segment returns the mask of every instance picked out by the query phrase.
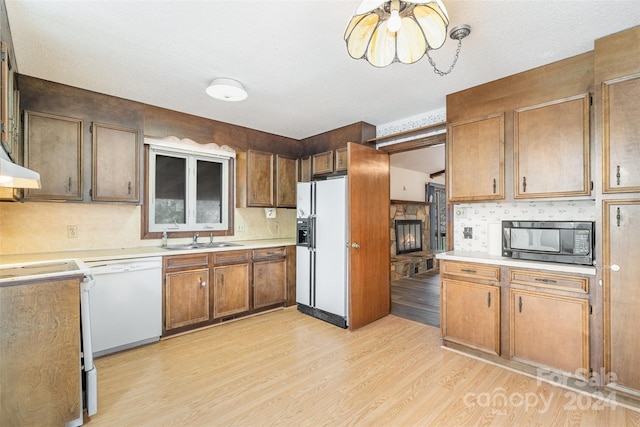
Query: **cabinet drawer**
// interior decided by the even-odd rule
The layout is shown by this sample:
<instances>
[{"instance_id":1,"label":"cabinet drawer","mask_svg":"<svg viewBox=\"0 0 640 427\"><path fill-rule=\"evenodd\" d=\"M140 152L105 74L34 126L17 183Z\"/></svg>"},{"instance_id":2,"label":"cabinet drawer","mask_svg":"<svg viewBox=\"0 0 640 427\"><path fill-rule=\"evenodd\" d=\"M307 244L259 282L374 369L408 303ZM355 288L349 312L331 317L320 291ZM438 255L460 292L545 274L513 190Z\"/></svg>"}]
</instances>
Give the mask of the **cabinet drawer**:
<instances>
[{"instance_id":1,"label":"cabinet drawer","mask_svg":"<svg viewBox=\"0 0 640 427\"><path fill-rule=\"evenodd\" d=\"M253 250L253 261L264 259L286 257L286 251L285 247L275 247L271 248L257 249Z\"/></svg>"},{"instance_id":2,"label":"cabinet drawer","mask_svg":"<svg viewBox=\"0 0 640 427\"><path fill-rule=\"evenodd\" d=\"M584 293L588 293L588 286L589 278L563 274L559 274L544 272L539 272L523 270L510 270L510 282L513 284L518 284L538 287L558 289Z\"/></svg>"},{"instance_id":3,"label":"cabinet drawer","mask_svg":"<svg viewBox=\"0 0 640 427\"><path fill-rule=\"evenodd\" d=\"M236 264L245 263L249 261L249 250L239 250L236 251L213 252L213 262L215 265L226 264Z\"/></svg>"},{"instance_id":4,"label":"cabinet drawer","mask_svg":"<svg viewBox=\"0 0 640 427\"><path fill-rule=\"evenodd\" d=\"M442 261L442 273L447 274L466 277L472 277L500 281L500 268L496 266L485 265L481 264L446 261Z\"/></svg>"},{"instance_id":5,"label":"cabinet drawer","mask_svg":"<svg viewBox=\"0 0 640 427\"><path fill-rule=\"evenodd\" d=\"M208 253L200 253L198 254L189 255L169 256L164 258L165 269L173 269L189 267L200 266L208 266Z\"/></svg>"}]
</instances>

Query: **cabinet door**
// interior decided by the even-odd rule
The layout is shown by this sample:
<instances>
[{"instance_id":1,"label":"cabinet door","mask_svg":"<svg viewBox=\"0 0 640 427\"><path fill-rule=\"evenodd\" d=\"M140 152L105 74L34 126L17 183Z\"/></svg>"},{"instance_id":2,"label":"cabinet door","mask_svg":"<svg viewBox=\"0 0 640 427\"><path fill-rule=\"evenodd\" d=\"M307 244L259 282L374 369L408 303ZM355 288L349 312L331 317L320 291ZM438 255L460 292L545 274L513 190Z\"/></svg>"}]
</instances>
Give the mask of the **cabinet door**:
<instances>
[{"instance_id":1,"label":"cabinet door","mask_svg":"<svg viewBox=\"0 0 640 427\"><path fill-rule=\"evenodd\" d=\"M500 288L496 286L479 284L442 278L442 334L444 339L460 343L485 351L496 354L500 354Z\"/></svg>"},{"instance_id":2,"label":"cabinet door","mask_svg":"<svg viewBox=\"0 0 640 427\"><path fill-rule=\"evenodd\" d=\"M93 123L92 128L93 163L92 172L92 200L99 201L124 202L139 202L139 131L135 129L130 129L101 124Z\"/></svg>"},{"instance_id":3,"label":"cabinet door","mask_svg":"<svg viewBox=\"0 0 640 427\"><path fill-rule=\"evenodd\" d=\"M284 258L277 260L254 262L253 267L253 287L254 309L285 302L287 298L286 261Z\"/></svg>"},{"instance_id":4,"label":"cabinet door","mask_svg":"<svg viewBox=\"0 0 640 427\"><path fill-rule=\"evenodd\" d=\"M25 131L25 166L40 173L42 189L25 189L25 199L68 200L82 200L82 121L77 119L29 111L25 111L24 115Z\"/></svg>"},{"instance_id":5,"label":"cabinet door","mask_svg":"<svg viewBox=\"0 0 640 427\"><path fill-rule=\"evenodd\" d=\"M634 390L636 395L640 395L640 343L636 328L640 323L640 265L637 254L640 237L640 200L604 201L603 266L620 266L618 272L608 267L603 269L605 332L605 367L607 372L614 374L607 378L613 385Z\"/></svg>"},{"instance_id":6,"label":"cabinet door","mask_svg":"<svg viewBox=\"0 0 640 427\"><path fill-rule=\"evenodd\" d=\"M312 163L313 175L317 175L331 173L334 171L333 158L333 154L332 150L327 152L319 153L312 156Z\"/></svg>"},{"instance_id":7,"label":"cabinet door","mask_svg":"<svg viewBox=\"0 0 640 427\"><path fill-rule=\"evenodd\" d=\"M347 152L347 148L345 147L346 148L336 149L335 152L335 157L336 159L335 164L335 168L336 172L341 171L346 171L347 169L347 162L348 164L347 157L348 153Z\"/></svg>"},{"instance_id":8,"label":"cabinet door","mask_svg":"<svg viewBox=\"0 0 640 427\"><path fill-rule=\"evenodd\" d=\"M298 160L277 155L276 158L276 173L277 177L276 184L276 207L296 207L297 162Z\"/></svg>"},{"instance_id":9,"label":"cabinet door","mask_svg":"<svg viewBox=\"0 0 640 427\"><path fill-rule=\"evenodd\" d=\"M640 139L640 120L638 120L638 111L640 111L640 73L603 83L603 184L605 193L628 192L640 192L640 152L638 148Z\"/></svg>"},{"instance_id":10,"label":"cabinet door","mask_svg":"<svg viewBox=\"0 0 640 427\"><path fill-rule=\"evenodd\" d=\"M299 182L310 182L312 179L311 160L311 156L300 159L300 169Z\"/></svg>"},{"instance_id":11,"label":"cabinet door","mask_svg":"<svg viewBox=\"0 0 640 427\"><path fill-rule=\"evenodd\" d=\"M486 117L450 124L447 136L447 182L448 180L447 191L450 202L504 199L504 114L495 114Z\"/></svg>"},{"instance_id":12,"label":"cabinet door","mask_svg":"<svg viewBox=\"0 0 640 427\"><path fill-rule=\"evenodd\" d=\"M223 266L214 268L213 308L214 314L214 318L218 318L248 311L249 307L249 269L248 264L239 264L237 265Z\"/></svg>"},{"instance_id":13,"label":"cabinet door","mask_svg":"<svg viewBox=\"0 0 640 427\"><path fill-rule=\"evenodd\" d=\"M514 182L516 198L524 198L590 195L589 143L590 139L589 122L589 111L590 97L588 93L578 96L539 105L519 109L514 112Z\"/></svg>"},{"instance_id":14,"label":"cabinet door","mask_svg":"<svg viewBox=\"0 0 640 427\"><path fill-rule=\"evenodd\" d=\"M0 287L0 376L3 385L0 391L0 426L62 426L82 415L80 368L80 282L78 278L72 279L61 278L57 280L13 286Z\"/></svg>"},{"instance_id":15,"label":"cabinet door","mask_svg":"<svg viewBox=\"0 0 640 427\"><path fill-rule=\"evenodd\" d=\"M166 273L165 294L165 329L169 330L209 320L209 291L208 286L209 268L203 268L201 269L171 273Z\"/></svg>"},{"instance_id":16,"label":"cabinet door","mask_svg":"<svg viewBox=\"0 0 640 427\"><path fill-rule=\"evenodd\" d=\"M583 374L589 370L589 305L588 300L515 289L510 289L510 342L511 358L559 369L570 374Z\"/></svg>"},{"instance_id":17,"label":"cabinet door","mask_svg":"<svg viewBox=\"0 0 640 427\"><path fill-rule=\"evenodd\" d=\"M273 199L273 154L269 153L253 151L248 151L248 158L247 165L248 169L247 178L248 189L247 198L247 206L258 207L270 207L274 206Z\"/></svg>"}]
</instances>

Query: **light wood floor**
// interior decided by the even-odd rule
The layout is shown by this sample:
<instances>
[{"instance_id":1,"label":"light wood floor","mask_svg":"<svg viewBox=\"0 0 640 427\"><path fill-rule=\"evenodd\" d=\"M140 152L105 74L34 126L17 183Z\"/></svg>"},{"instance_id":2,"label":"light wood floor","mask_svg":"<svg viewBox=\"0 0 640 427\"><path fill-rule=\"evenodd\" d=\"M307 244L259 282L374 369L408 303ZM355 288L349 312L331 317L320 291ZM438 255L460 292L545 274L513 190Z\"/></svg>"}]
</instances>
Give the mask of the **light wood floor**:
<instances>
[{"instance_id":1,"label":"light wood floor","mask_svg":"<svg viewBox=\"0 0 640 427\"><path fill-rule=\"evenodd\" d=\"M223 325L98 359L99 412L88 421L89 426L392 426L463 425L503 426L526 425L619 426L640 424L640 413L620 407L608 407L587 396L577 398L567 390L544 383L536 385L537 380L440 348L439 329L391 315L352 333L300 313L293 307ZM512 404L502 404L501 395L511 400ZM593 406L598 409L573 409L572 405L579 407ZM527 411L523 405L524 399L531 403Z\"/></svg>"}]
</instances>

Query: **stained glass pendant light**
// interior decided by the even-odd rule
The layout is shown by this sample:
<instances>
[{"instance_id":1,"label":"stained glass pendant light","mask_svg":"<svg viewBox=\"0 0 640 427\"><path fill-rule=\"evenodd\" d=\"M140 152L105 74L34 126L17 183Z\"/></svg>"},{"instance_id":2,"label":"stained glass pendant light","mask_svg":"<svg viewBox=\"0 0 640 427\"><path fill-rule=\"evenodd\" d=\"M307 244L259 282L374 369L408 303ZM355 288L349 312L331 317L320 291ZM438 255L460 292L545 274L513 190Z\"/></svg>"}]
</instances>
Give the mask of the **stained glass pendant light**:
<instances>
[{"instance_id":1,"label":"stained glass pendant light","mask_svg":"<svg viewBox=\"0 0 640 427\"><path fill-rule=\"evenodd\" d=\"M349 55L356 59L365 59L376 67L384 67L394 62L409 64L416 62L426 54L430 63L440 75L448 74L453 68L459 54L461 39L469 35L471 29L467 24L453 28L450 34L451 38L458 40L458 48L454 62L449 71L441 72L429 56L428 50L440 48L445 43L449 19L446 9L440 0L432 0L424 2L418 2L398 0L383 1L377 0L363 0L350 20L344 35Z\"/></svg>"}]
</instances>

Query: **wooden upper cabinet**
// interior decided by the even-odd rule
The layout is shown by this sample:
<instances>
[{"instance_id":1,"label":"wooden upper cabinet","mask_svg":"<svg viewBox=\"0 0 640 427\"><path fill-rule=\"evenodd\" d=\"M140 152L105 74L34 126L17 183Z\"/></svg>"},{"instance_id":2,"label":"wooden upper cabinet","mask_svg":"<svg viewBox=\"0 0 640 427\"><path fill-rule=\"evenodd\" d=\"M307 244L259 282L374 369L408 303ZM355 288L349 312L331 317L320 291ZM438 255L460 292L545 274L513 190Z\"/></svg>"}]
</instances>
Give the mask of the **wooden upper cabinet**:
<instances>
[{"instance_id":1,"label":"wooden upper cabinet","mask_svg":"<svg viewBox=\"0 0 640 427\"><path fill-rule=\"evenodd\" d=\"M637 114L640 110L640 73L624 77L603 82L602 86L603 120L602 124L603 140L603 192L607 193L630 192L640 192L640 121Z\"/></svg>"},{"instance_id":2,"label":"wooden upper cabinet","mask_svg":"<svg viewBox=\"0 0 640 427\"><path fill-rule=\"evenodd\" d=\"M500 113L478 118L449 124L447 139L447 169L448 193L449 201L455 202L504 199L504 114Z\"/></svg>"},{"instance_id":3,"label":"wooden upper cabinet","mask_svg":"<svg viewBox=\"0 0 640 427\"><path fill-rule=\"evenodd\" d=\"M312 172L314 176L317 175L332 173L334 170L334 166L333 159L334 161L333 151L326 152L320 153L312 155Z\"/></svg>"},{"instance_id":4,"label":"wooden upper cabinet","mask_svg":"<svg viewBox=\"0 0 640 427\"><path fill-rule=\"evenodd\" d=\"M310 182L312 179L312 173L311 156L300 158L299 182Z\"/></svg>"},{"instance_id":5,"label":"wooden upper cabinet","mask_svg":"<svg viewBox=\"0 0 640 427\"><path fill-rule=\"evenodd\" d=\"M25 166L40 174L42 189L25 189L25 198L36 200L82 200L82 120L73 118L24 110Z\"/></svg>"},{"instance_id":6,"label":"wooden upper cabinet","mask_svg":"<svg viewBox=\"0 0 640 427\"><path fill-rule=\"evenodd\" d=\"M590 94L581 95L564 99L518 109L514 111L514 192L515 198L578 196L590 194L590 168L589 164L590 127L589 114Z\"/></svg>"},{"instance_id":7,"label":"wooden upper cabinet","mask_svg":"<svg viewBox=\"0 0 640 427\"><path fill-rule=\"evenodd\" d=\"M335 171L337 172L342 171L346 171L348 162L347 156L348 154L346 146L345 148L336 149L335 152Z\"/></svg>"},{"instance_id":8,"label":"wooden upper cabinet","mask_svg":"<svg viewBox=\"0 0 640 427\"><path fill-rule=\"evenodd\" d=\"M275 156L271 153L250 150L246 152L240 152L236 153L237 169L237 207L274 207L273 164L273 158Z\"/></svg>"},{"instance_id":9,"label":"wooden upper cabinet","mask_svg":"<svg viewBox=\"0 0 640 427\"><path fill-rule=\"evenodd\" d=\"M276 155L276 207L289 208L295 208L297 201L296 197L297 179L297 159Z\"/></svg>"},{"instance_id":10,"label":"wooden upper cabinet","mask_svg":"<svg viewBox=\"0 0 640 427\"><path fill-rule=\"evenodd\" d=\"M139 202L139 155L140 151L139 130L96 123L92 124L92 132L93 162L92 169L92 187L91 196L93 201L122 202Z\"/></svg>"}]
</instances>

